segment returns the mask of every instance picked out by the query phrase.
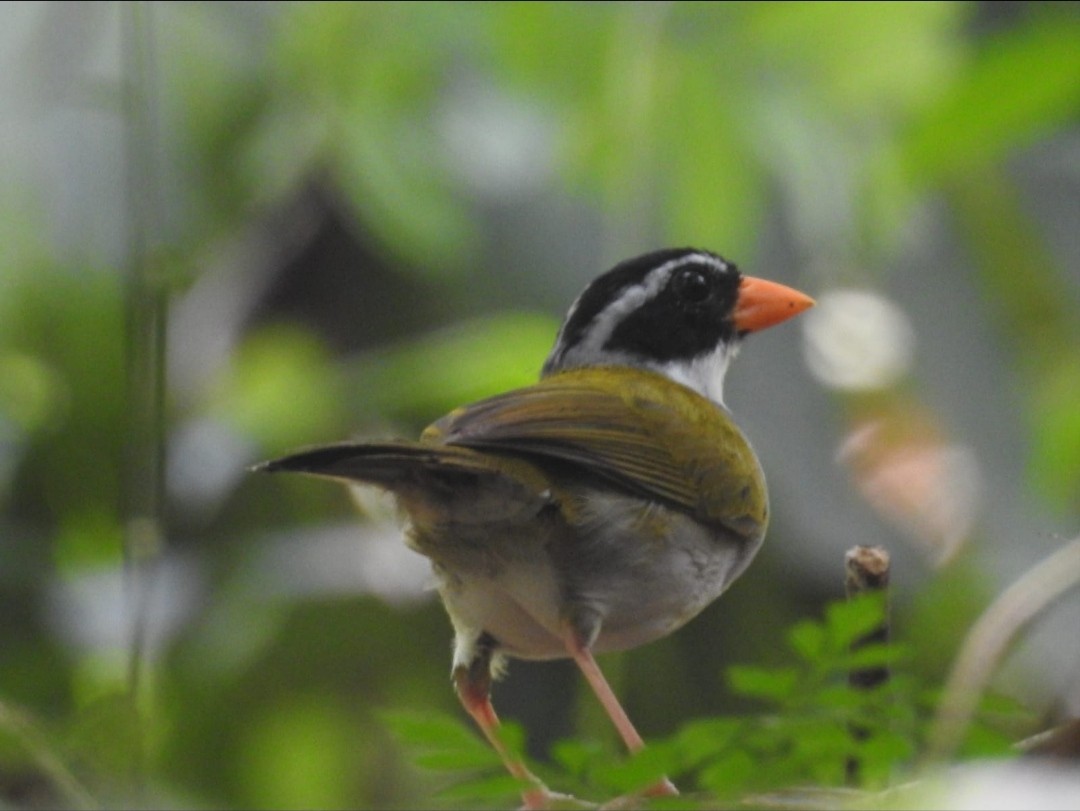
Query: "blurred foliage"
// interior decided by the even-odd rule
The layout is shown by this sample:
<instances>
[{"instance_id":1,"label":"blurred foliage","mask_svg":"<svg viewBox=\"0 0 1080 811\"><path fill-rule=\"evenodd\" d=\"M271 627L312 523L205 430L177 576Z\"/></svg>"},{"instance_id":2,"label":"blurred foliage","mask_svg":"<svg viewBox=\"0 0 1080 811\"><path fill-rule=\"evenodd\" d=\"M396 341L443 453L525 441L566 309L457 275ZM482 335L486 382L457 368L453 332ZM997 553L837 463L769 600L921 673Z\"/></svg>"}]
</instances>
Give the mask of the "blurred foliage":
<instances>
[{"instance_id":1,"label":"blurred foliage","mask_svg":"<svg viewBox=\"0 0 1080 811\"><path fill-rule=\"evenodd\" d=\"M349 379L353 382L349 402L362 413L400 418L411 417L421 422L445 411L448 403L468 403L495 392L531 384L549 349L559 324L551 318L530 313L513 312L465 322L413 341L368 354L349 369Z\"/></svg>"},{"instance_id":2,"label":"blurred foliage","mask_svg":"<svg viewBox=\"0 0 1080 811\"><path fill-rule=\"evenodd\" d=\"M328 426L341 425L345 420L342 376L334 369L328 352L314 336L295 328L275 328L255 333L248 338L237 354L235 366L223 373L209 395L207 411L210 417L226 423L235 430L255 440L263 447L286 447L298 444ZM290 409L284 413L279 405L282 401L290 403Z\"/></svg>"},{"instance_id":3,"label":"blurred foliage","mask_svg":"<svg viewBox=\"0 0 1080 811\"><path fill-rule=\"evenodd\" d=\"M371 3L149 4L147 14L156 130L134 131L118 98L131 77L115 70L140 30L126 24L133 5L8 4L15 56L2 89L13 126L29 118L45 128L10 139L27 156L9 161L0 207L0 805L18 807L129 805L320 807L424 805L440 781L412 768L386 727L436 751L420 762L459 773L491 761L440 716L455 707L446 677L448 626L438 607L407 588L391 606L341 575L378 559L334 557L326 528L355 518L346 493L313 484L251 481L245 467L284 449L361 432L409 433L458 403L531 380L551 341L560 307L585 277L556 274L567 258L599 255L601 264L662 243L713 246L751 267L779 221L809 290L886 286L894 262L926 236L921 218L946 219L975 273L972 305L988 316L1018 390L1028 486L1054 518L1074 524L1080 512L1080 325L1077 288L1012 171L1015 159L1074 135L1080 96L1080 16L1070 3L987 4L954 3ZM556 745L545 768L607 793L629 790L650 774L696 770L701 787L763 790L791 780L837 778L845 723L879 724L887 713L831 685L845 659L836 613L789 631L797 662L778 664L783 628L807 610L797 574L778 587L751 571L713 628L682 634L709 649L689 657L674 639L652 647L660 667L625 674L627 691L671 726L636 762L570 739ZM146 240L178 307L200 305L171 335L162 442L167 458L166 553L133 579L124 567L124 446L129 429L126 277L135 236ZM314 316L287 322L262 305L273 274L316 275L302 254L316 215L342 220L367 261L354 276L371 310L386 308L375 265L418 282L416 308L387 315L399 333L337 354ZM933 685L993 588L973 553L926 580L901 613L911 670ZM167 216L153 234L126 233L137 217L120 181L141 138L154 156ZM515 238L543 252L534 263L504 264L494 215L534 204ZM881 781L918 745L915 737L865 746L868 780ZM147 585L146 681L132 684L130 606ZM504 777L448 795L453 804L504 802L513 789ZM553 710L567 699L557 687L533 699L549 740L566 732ZM682 725L673 712L719 712L730 687L750 714ZM716 651L761 655L721 686ZM924 710L914 691L892 710L908 717ZM998 748L1002 735L988 731L971 754ZM554 205L569 207L567 230L552 227ZM439 318L418 332L412 319L430 310ZM298 205L314 187L325 207ZM735 728L755 733L735 747Z\"/></svg>"}]
</instances>

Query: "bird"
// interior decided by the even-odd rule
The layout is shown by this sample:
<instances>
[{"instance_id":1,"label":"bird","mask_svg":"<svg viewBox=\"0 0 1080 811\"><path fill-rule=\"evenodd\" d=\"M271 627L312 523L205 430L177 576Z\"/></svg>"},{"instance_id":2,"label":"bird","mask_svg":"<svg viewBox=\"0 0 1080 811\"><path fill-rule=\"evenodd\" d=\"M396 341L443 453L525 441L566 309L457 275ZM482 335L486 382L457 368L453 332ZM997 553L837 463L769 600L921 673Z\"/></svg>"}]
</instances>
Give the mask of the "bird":
<instances>
[{"instance_id":1,"label":"bird","mask_svg":"<svg viewBox=\"0 0 1080 811\"><path fill-rule=\"evenodd\" d=\"M504 745L490 694L508 659L573 659L632 754L645 744L597 664L594 654L634 648L676 631L722 594L745 570L762 546L770 514L766 484L760 461L723 401L724 374L746 335L778 324L813 306L813 298L785 285L746 275L715 252L692 248L665 248L625 260L591 281L570 306L536 383L456 408L424 429L418 440L348 441L304 449L256 466L259 471L300 473L379 488L392 494L403 517L406 544L428 558L454 634L452 681L460 701L514 777L522 781L525 808L544 808L562 796L550 790ZM677 795L676 787L666 777L642 790L643 795Z\"/></svg>"}]
</instances>

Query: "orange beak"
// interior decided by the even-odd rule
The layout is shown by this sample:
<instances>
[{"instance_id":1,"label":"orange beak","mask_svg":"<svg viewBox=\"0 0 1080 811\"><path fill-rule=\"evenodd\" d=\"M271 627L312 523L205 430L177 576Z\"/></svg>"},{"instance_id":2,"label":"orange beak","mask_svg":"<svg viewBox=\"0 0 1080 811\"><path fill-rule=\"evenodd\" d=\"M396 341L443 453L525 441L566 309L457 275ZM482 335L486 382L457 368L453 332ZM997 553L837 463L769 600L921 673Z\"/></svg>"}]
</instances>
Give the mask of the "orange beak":
<instances>
[{"instance_id":1,"label":"orange beak","mask_svg":"<svg viewBox=\"0 0 1080 811\"><path fill-rule=\"evenodd\" d=\"M761 330L778 324L804 311L814 305L814 299L792 288L773 282L753 277L744 277L741 283L733 315L734 324L738 332L745 333Z\"/></svg>"}]
</instances>

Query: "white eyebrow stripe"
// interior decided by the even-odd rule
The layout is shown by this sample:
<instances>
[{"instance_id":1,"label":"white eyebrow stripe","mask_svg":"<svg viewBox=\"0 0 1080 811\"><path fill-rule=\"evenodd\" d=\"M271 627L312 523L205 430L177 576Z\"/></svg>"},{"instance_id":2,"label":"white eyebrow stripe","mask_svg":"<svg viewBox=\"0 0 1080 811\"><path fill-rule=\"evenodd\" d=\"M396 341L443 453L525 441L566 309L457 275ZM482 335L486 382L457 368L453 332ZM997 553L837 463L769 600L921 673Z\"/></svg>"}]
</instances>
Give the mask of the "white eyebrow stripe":
<instances>
[{"instance_id":1,"label":"white eyebrow stripe","mask_svg":"<svg viewBox=\"0 0 1080 811\"><path fill-rule=\"evenodd\" d=\"M671 274L680 267L687 264L707 264L722 272L727 271L727 265L712 255L701 253L691 253L668 261L652 270L646 275L642 282L628 289L597 314L579 347L584 352L594 353L602 350L618 324L625 315L658 295L665 285ZM576 300L570 311L577 308Z\"/></svg>"}]
</instances>

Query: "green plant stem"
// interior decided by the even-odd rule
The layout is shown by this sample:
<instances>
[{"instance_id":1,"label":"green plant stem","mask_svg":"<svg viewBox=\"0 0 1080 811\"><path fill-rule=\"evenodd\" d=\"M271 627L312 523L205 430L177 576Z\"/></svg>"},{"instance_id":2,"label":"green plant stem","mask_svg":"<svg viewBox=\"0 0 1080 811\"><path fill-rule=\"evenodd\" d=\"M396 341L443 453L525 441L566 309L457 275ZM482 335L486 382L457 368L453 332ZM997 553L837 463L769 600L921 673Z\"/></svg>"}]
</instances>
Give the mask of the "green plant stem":
<instances>
[{"instance_id":1,"label":"green plant stem","mask_svg":"<svg viewBox=\"0 0 1080 811\"><path fill-rule=\"evenodd\" d=\"M159 261L161 250L156 243L162 231L162 208L158 193L160 179L156 164L158 139L154 84L155 75L152 3L133 2L121 5L124 66L123 107L126 126L125 160L127 169L128 262L126 281L126 355L128 420L124 459L123 510L125 578L131 623L127 688L136 707L143 695L148 615L154 573L163 548L164 428L165 360L167 312L167 288Z\"/></svg>"},{"instance_id":2,"label":"green plant stem","mask_svg":"<svg viewBox=\"0 0 1080 811\"><path fill-rule=\"evenodd\" d=\"M61 760L30 718L22 711L0 701L0 729L8 732L29 755L57 790L64 805L74 809L96 809L100 807L93 797Z\"/></svg>"}]
</instances>

